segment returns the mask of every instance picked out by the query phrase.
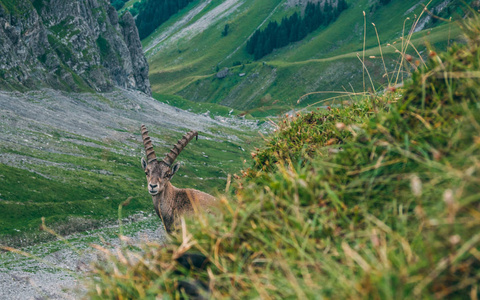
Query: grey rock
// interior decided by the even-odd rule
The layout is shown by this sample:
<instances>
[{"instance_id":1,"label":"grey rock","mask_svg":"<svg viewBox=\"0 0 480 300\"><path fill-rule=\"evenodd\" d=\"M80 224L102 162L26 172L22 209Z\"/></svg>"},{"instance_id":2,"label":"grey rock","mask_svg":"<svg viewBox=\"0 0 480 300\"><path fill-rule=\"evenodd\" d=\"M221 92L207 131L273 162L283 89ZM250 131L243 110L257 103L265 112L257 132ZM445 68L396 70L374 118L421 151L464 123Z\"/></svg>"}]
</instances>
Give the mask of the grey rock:
<instances>
[{"instance_id":1,"label":"grey rock","mask_svg":"<svg viewBox=\"0 0 480 300\"><path fill-rule=\"evenodd\" d=\"M121 19L123 37L128 46L132 60L133 65L135 70L133 73L133 78L129 78L131 82L136 84L138 89L144 91L146 94L151 95L150 83L148 77L149 68L148 63L144 55L141 43L139 38L139 34L133 18L129 11L125 12Z\"/></svg>"},{"instance_id":2,"label":"grey rock","mask_svg":"<svg viewBox=\"0 0 480 300\"><path fill-rule=\"evenodd\" d=\"M217 78L222 79L226 77L229 73L229 69L226 67L224 68L217 73L216 76Z\"/></svg>"},{"instance_id":3,"label":"grey rock","mask_svg":"<svg viewBox=\"0 0 480 300\"><path fill-rule=\"evenodd\" d=\"M149 95L151 94L150 84L148 78L148 66L133 19L129 13L124 14L120 19L108 0L17 0L14 9L0 3L0 90L27 90L48 87L69 91L95 90L105 92L113 90L114 86L139 90Z\"/></svg>"}]
</instances>

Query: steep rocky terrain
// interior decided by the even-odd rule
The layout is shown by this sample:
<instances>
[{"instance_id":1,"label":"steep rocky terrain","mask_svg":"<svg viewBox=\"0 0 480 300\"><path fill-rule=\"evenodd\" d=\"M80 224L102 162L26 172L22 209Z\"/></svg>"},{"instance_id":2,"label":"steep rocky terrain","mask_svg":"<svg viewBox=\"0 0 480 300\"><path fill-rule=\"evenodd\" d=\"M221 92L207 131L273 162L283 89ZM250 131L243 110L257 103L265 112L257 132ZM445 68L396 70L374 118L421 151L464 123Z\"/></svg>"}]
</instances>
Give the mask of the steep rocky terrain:
<instances>
[{"instance_id":1,"label":"steep rocky terrain","mask_svg":"<svg viewBox=\"0 0 480 300\"><path fill-rule=\"evenodd\" d=\"M128 12L119 17L107 0L20 0L16 1L0 0L0 89L17 90L36 89L40 87L51 87L58 89L76 91L110 91L115 86L143 91L147 94L151 94L148 76L148 65L143 52L133 18Z\"/></svg>"}]
</instances>

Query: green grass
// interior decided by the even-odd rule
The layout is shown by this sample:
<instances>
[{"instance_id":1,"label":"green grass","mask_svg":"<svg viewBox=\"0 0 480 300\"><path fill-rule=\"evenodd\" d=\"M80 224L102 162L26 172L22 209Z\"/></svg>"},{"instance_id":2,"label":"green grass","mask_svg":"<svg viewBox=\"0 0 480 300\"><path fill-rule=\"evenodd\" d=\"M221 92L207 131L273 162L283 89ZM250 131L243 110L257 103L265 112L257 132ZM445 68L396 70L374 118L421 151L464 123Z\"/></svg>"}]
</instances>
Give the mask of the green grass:
<instances>
[{"instance_id":1,"label":"green grass","mask_svg":"<svg viewBox=\"0 0 480 300\"><path fill-rule=\"evenodd\" d=\"M159 101L178 108L185 110L190 111L197 114L204 114L208 113L209 117L221 116L225 117L239 115L240 111L235 110L228 107L214 104L210 103L202 103L190 101L183 98L179 96L173 95L162 95L157 93L153 93L153 97Z\"/></svg>"},{"instance_id":2,"label":"green grass","mask_svg":"<svg viewBox=\"0 0 480 300\"><path fill-rule=\"evenodd\" d=\"M21 1L11 0L1 0L0 2L0 6L5 10L7 14L17 14L21 15L23 14L22 18L28 17L29 15L29 10L33 7L31 2L22 0Z\"/></svg>"},{"instance_id":3,"label":"green grass","mask_svg":"<svg viewBox=\"0 0 480 300\"><path fill-rule=\"evenodd\" d=\"M186 42L180 41L173 47L154 55L148 59L151 67L151 74L162 72L173 72L176 70L187 68L189 75L202 75L214 73L219 60L231 53L236 47L238 42L246 40L250 34L263 19L266 18L271 10L278 5L279 1L268 0L270 1L248 1L241 7L248 7L249 10L244 10L233 19L228 21L230 25L230 32L226 37L222 37L221 33L226 21L222 21L203 33L195 37L190 41ZM249 15L250 9L255 10L258 14ZM238 24L244 24L249 26L245 28ZM155 87L157 82L151 84ZM162 26L158 31L162 31ZM158 59L163 56L163 60ZM237 60L242 61L242 59L236 59Z\"/></svg>"},{"instance_id":4,"label":"green grass","mask_svg":"<svg viewBox=\"0 0 480 300\"><path fill-rule=\"evenodd\" d=\"M420 14L423 8L420 4L406 15L406 11L417 3L417 1L393 1L389 4L370 13L368 1L351 1L349 9L342 13L338 20L326 28L321 28L309 35L302 41L275 51L258 62L252 62L253 58L246 53L244 43L260 24L269 16L269 20L278 20L294 11L284 9L280 1L244 1L238 12L217 22L190 40L185 38L164 48L154 55L152 51L147 52L150 68L150 80L154 91L164 95L178 95L190 101L215 103L250 112L257 116L271 115L294 108L302 108L295 103L301 96L312 91L351 90L363 91L363 76L361 63L356 57L358 52L362 57L363 39L363 9L367 14L366 55L380 56L375 28L370 24L375 22L389 71L393 72L398 63L398 54L395 54L395 47L401 51L401 37L405 20L405 31L403 35L407 36L416 16ZM433 47L443 51L450 43L450 39L459 39L460 33L457 23L451 23L414 34L411 41L425 57L425 48ZM383 64L379 59L369 60L367 64L378 89L382 89L386 82L383 76ZM159 28L156 32L142 42L145 48L155 37L182 17L197 3L195 2ZM245 77L232 76L222 79L215 78L216 70L224 67L232 68L232 74L246 73ZM220 33L227 22L230 26L230 32L225 38ZM316 95L309 104L329 97L332 95ZM238 67L232 67L236 61L246 66L241 72ZM407 53L418 57L416 51L410 46ZM200 15L204 14L217 4L213 2ZM434 7L443 1L433 0L429 7ZM459 15L453 15L454 19L459 19ZM270 103L265 99L274 99ZM326 72L329 76L321 76ZM278 67L273 73L272 68ZM387 42L394 46L387 46Z\"/></svg>"},{"instance_id":5,"label":"green grass","mask_svg":"<svg viewBox=\"0 0 480 300\"><path fill-rule=\"evenodd\" d=\"M123 212L128 215L141 211L153 211L150 197L145 188L145 177L140 165L140 156L123 155L118 153L125 145L108 141L101 142L55 130L52 134L58 140L62 139L62 153L25 147L7 142L0 147L1 153L21 155L47 162L47 164L33 162L24 164L22 168L0 164L0 241L18 241L17 246L38 242L45 238L39 231L40 220L43 216L54 228L65 228L64 224L71 218L83 219L84 226L76 222L76 227L59 233L64 234L99 226L106 222L113 222L116 218L118 205L128 197L134 197L132 202ZM222 135L231 134L239 137L241 141L232 143L225 139L213 138L209 134L199 133L203 137L208 137L191 143L178 159L182 164L182 168L172 180L174 186L195 188L212 193L223 190L226 186L227 176L243 166L243 160L248 157L253 133L229 129L224 130L212 128L211 131ZM152 135L159 139L166 141L167 145L174 145L182 133L163 130L162 136ZM87 146L72 142L78 139L98 146ZM155 145L159 154L166 153L169 149ZM41 140L48 139L48 135L32 133ZM143 147L139 143L139 152Z\"/></svg>"},{"instance_id":6,"label":"green grass","mask_svg":"<svg viewBox=\"0 0 480 300\"><path fill-rule=\"evenodd\" d=\"M182 297L187 292L179 286L188 283L202 293L204 285L210 291L202 295L209 298L352 299L477 299L480 280L480 136L480 84L477 73L480 68L480 16L466 22L464 29L470 37L468 46L455 45L444 54L432 54L426 65L415 72L402 90L378 95L373 93L351 102L317 111L299 113L280 120L275 133L268 137L264 145L252 153L252 166L243 171L230 192L220 197L221 205L213 215L200 214L195 218L187 218L167 245L147 244L139 251L124 249L123 256L142 258L121 260L114 254L108 255L108 264L97 264L89 279L89 297L94 299L113 298L129 298ZM200 267L183 268L176 260L186 254L198 254L209 262Z\"/></svg>"},{"instance_id":7,"label":"green grass","mask_svg":"<svg viewBox=\"0 0 480 300\"><path fill-rule=\"evenodd\" d=\"M87 252L91 251L90 244L95 244L105 246L110 246L109 241L117 239L120 232L126 235L131 236L142 230L147 230L155 231L158 227L158 218L155 216L145 218L135 222L123 222L121 227L110 226L98 229L86 228L90 231L73 234L66 237L62 240L47 241L43 243L41 247L34 245L22 248L23 255L13 252L2 252L0 255L0 263L4 270L17 270L21 269L24 272L36 273L40 271L42 272L57 273L61 271L79 279L81 275L59 267L48 262L48 256L60 251L67 252L73 252L73 255L77 254L80 258ZM68 226L73 227L85 224L85 220L80 220L76 218L69 218L67 223L64 227ZM52 234L42 230L38 235L47 237ZM39 265L45 258L47 262L45 265ZM13 241L7 245L14 245ZM48 229L50 224L46 222Z\"/></svg>"},{"instance_id":8,"label":"green grass","mask_svg":"<svg viewBox=\"0 0 480 300\"><path fill-rule=\"evenodd\" d=\"M376 25L381 44L391 43L402 36L403 26L405 20L405 37L407 35L412 26L415 21L414 16L419 15L424 7L418 4L417 8L408 14L405 13L411 8L420 1L392 1L387 5L382 7L378 10L374 12L369 12L369 7L364 3L359 3L359 5L351 4L348 10L341 14L333 26L318 30L317 32L312 34L301 42L293 49L285 49L272 56L273 60L275 56L290 62L302 61L314 58L330 57L350 53L362 52L363 46L363 28L364 24L363 15L363 11L366 11L367 26L366 37L366 49L377 48L378 44L375 29L372 23ZM443 1L431 1L429 8L434 7ZM443 29L443 40L448 39L448 33L447 29ZM427 4L428 0L421 3ZM407 16L410 20L406 20Z\"/></svg>"},{"instance_id":9,"label":"green grass","mask_svg":"<svg viewBox=\"0 0 480 300\"><path fill-rule=\"evenodd\" d=\"M119 12L120 14L124 12L127 9L131 7L136 3L142 1L140 0L130 0L126 2L123 7Z\"/></svg>"},{"instance_id":10,"label":"green grass","mask_svg":"<svg viewBox=\"0 0 480 300\"><path fill-rule=\"evenodd\" d=\"M353 91L363 91L361 63L357 57L357 53L346 53L333 57L292 62L281 60L280 56L266 64L253 62L242 67L235 67L230 70L232 75L222 79L218 79L214 76L193 78L187 86L182 86L178 94L188 99L199 102L213 102L243 110L252 111L254 116L261 116L274 113L276 108L279 112L291 109L298 109L321 100L334 96L334 94L320 94L309 97L306 101L302 101L301 105L297 105L297 100L304 94L315 91ZM452 35L459 36L459 29L454 25L446 25L429 31L412 35L412 43L419 45L436 45L440 47L444 40L445 34L450 30ZM384 88L388 85L386 78L382 78L384 70L380 56L379 47L366 50L366 63L373 78L376 90ZM394 72L398 62L399 56L392 47L385 47L382 52L389 72ZM411 46L408 52L415 57L419 57ZM425 46L419 46L416 50L426 52ZM348 85L343 81L346 76L350 79ZM246 73L245 77L238 77L239 73ZM157 73L150 77L155 81ZM374 59L368 58L375 55Z\"/></svg>"},{"instance_id":11,"label":"green grass","mask_svg":"<svg viewBox=\"0 0 480 300\"><path fill-rule=\"evenodd\" d=\"M60 222L71 216L99 219L114 219L114 212L120 201L124 201L125 195L133 196L140 200L130 208L129 213L139 209L147 209L150 205L148 198L143 197L140 187L143 183L143 172L136 168L138 162L134 158L115 154L111 152L94 148L75 146L77 151L83 154L88 153L89 157L81 156L56 154L40 151L34 151L21 148L15 151L7 149L2 149L2 153L12 153L21 154L59 164L65 164L66 168L62 167L35 165L29 167L33 172L16 168L0 165L2 177L0 178L1 202L2 235L11 235L20 232L26 233L30 230L38 230L39 221L41 217L46 217L49 222ZM100 170L108 171L108 175L101 175Z\"/></svg>"}]
</instances>

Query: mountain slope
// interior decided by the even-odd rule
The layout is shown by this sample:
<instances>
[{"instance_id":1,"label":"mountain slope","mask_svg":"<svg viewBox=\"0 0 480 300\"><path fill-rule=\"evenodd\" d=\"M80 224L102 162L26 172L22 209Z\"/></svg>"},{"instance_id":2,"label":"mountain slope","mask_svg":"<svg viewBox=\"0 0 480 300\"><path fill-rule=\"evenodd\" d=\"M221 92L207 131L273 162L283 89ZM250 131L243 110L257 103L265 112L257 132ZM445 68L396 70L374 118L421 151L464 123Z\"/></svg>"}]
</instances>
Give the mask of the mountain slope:
<instances>
[{"instance_id":1,"label":"mountain slope","mask_svg":"<svg viewBox=\"0 0 480 300\"><path fill-rule=\"evenodd\" d=\"M177 161L184 164L172 181L177 187L190 187L213 193L225 187L227 176L241 168L244 159L248 157L249 144L255 131L261 129L255 122L218 117L214 120L208 116L191 113L159 102L143 93L118 89L112 92L100 94L80 93L66 93L48 89L24 93L0 92L0 175L0 244L12 246L37 242L46 235L37 229L43 217L63 235L102 225L104 220L116 220L118 205L129 197L133 197L130 205L124 209L126 215L142 211L154 213L151 198L144 188L145 176L140 164L143 148L139 129L142 123L147 125L158 155L168 152L172 145L188 130L198 130L200 137L197 142L192 141L179 157Z\"/></svg>"},{"instance_id":2,"label":"mountain slope","mask_svg":"<svg viewBox=\"0 0 480 300\"><path fill-rule=\"evenodd\" d=\"M259 129L256 122L188 112L159 102L149 96L150 87L147 75L148 69L133 18L128 12L119 17L106 0L59 1L51 0L20 1L0 0L0 55L1 73L0 86L0 244L23 245L41 240L44 236L38 229L41 217L65 234L102 225L105 219L112 220L116 218L118 205L130 196L134 199L126 210L127 214L152 210L151 197L142 189L145 179L139 163L143 147L139 136L141 123L147 125L160 155L188 130L198 130L201 139L183 153L179 161L188 161L188 167L179 171L172 182L180 187L191 187L214 193L225 186L228 175L239 169L248 155L245 151L252 135ZM220 111L213 104L193 108L197 113L205 108L215 110L226 117L231 109ZM178 103L177 98L172 97L167 100Z\"/></svg>"},{"instance_id":3,"label":"mountain slope","mask_svg":"<svg viewBox=\"0 0 480 300\"><path fill-rule=\"evenodd\" d=\"M387 47L387 43L401 43L400 37L410 29L428 1L404 1L394 0L384 6L370 0L349 1L349 8L340 15L339 19L326 28L320 28L301 41L277 50L257 62L245 50L246 41L258 28L262 28L271 21L278 21L296 11L301 12L306 1L297 2L276 0L258 1L245 0L241 1L196 1L158 28L156 32L142 42L151 68L150 75L153 90L161 94L177 94L191 101L216 103L244 110L266 109L268 114L295 107L300 96L313 91L324 91L363 90L363 77L362 64L355 55L362 52L363 44L364 10L366 14L366 46L369 51L368 56L375 55L376 59L367 59L366 64L377 88L386 84L383 65L379 57L378 43L375 28L371 23L375 23L386 59L387 70L392 73L397 66L398 55L393 47ZM459 32L455 24L449 24L419 32L413 35L413 42L424 56L425 42L443 48L454 38L458 38ZM462 6L458 1L433 0L429 5L430 9L439 13L453 7L450 11L451 16L459 18L455 11ZM432 18L425 12L418 24L417 29L428 27ZM309 97L303 104L308 104L333 96L327 95ZM226 76L217 77L217 72L226 67L230 68ZM225 37L221 33L227 23L230 29ZM407 52L419 58L414 49L410 46ZM406 30L403 34L404 21Z\"/></svg>"},{"instance_id":4,"label":"mountain slope","mask_svg":"<svg viewBox=\"0 0 480 300\"><path fill-rule=\"evenodd\" d=\"M480 129L480 83L477 72L480 68L480 18L476 15L463 26L469 39L467 45L454 45L445 53L432 53L428 59L397 92L390 91L376 97L368 95L340 107L279 117L276 129L252 155L252 167L242 171L243 177L234 182L234 191L223 196L217 212L183 222L167 244L150 243L141 248L107 253L108 261L96 264L89 285L89 296L95 298L135 298L176 297L259 299L478 299L480 228L480 146L478 134ZM181 260L190 262L188 266L182 265ZM121 254L128 259L117 259Z\"/></svg>"},{"instance_id":5,"label":"mountain slope","mask_svg":"<svg viewBox=\"0 0 480 300\"><path fill-rule=\"evenodd\" d=\"M17 90L37 89L41 87L52 87L57 89L79 91L93 90L100 91L110 91L115 86L137 89L149 94L151 93L148 77L148 65L144 56L134 21L130 13L125 13L119 18L115 10L107 0L90 1L24 0L17 1L0 0L0 89Z\"/></svg>"}]
</instances>

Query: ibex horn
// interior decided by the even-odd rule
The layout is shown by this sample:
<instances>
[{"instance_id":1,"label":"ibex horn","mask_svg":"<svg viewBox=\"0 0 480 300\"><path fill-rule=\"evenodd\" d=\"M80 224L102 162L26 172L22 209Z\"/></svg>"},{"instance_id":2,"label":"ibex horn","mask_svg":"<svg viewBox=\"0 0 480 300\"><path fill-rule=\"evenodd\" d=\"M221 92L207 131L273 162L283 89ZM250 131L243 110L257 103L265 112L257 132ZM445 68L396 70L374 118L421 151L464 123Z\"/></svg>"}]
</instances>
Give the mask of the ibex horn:
<instances>
[{"instance_id":1,"label":"ibex horn","mask_svg":"<svg viewBox=\"0 0 480 300\"><path fill-rule=\"evenodd\" d=\"M141 130L142 138L146 153L147 157L147 163L149 163L156 160L157 159L156 156L150 137L148 135L148 131L145 126L146 125L141 125Z\"/></svg>"},{"instance_id":2,"label":"ibex horn","mask_svg":"<svg viewBox=\"0 0 480 300\"><path fill-rule=\"evenodd\" d=\"M177 143L166 156L163 160L163 162L169 166L171 166L180 153L184 148L195 136L198 141L198 135L197 131L191 131L186 134Z\"/></svg>"}]
</instances>

